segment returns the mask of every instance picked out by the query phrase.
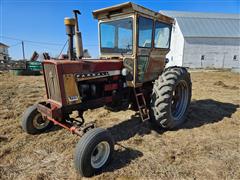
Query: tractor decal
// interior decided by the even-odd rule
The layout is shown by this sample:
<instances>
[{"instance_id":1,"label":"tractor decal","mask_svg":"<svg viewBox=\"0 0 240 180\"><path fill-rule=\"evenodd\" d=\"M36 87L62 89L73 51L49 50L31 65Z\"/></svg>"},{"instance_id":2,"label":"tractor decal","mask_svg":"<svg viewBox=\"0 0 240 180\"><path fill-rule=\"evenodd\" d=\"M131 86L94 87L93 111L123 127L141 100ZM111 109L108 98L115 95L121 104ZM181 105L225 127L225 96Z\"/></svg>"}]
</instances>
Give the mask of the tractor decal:
<instances>
[{"instance_id":1,"label":"tractor decal","mask_svg":"<svg viewBox=\"0 0 240 180\"><path fill-rule=\"evenodd\" d=\"M87 73L75 74L75 76L78 82L79 81L80 81L92 79L105 77L112 76L120 75L121 74L120 70L115 70L113 71L100 72L92 73Z\"/></svg>"}]
</instances>

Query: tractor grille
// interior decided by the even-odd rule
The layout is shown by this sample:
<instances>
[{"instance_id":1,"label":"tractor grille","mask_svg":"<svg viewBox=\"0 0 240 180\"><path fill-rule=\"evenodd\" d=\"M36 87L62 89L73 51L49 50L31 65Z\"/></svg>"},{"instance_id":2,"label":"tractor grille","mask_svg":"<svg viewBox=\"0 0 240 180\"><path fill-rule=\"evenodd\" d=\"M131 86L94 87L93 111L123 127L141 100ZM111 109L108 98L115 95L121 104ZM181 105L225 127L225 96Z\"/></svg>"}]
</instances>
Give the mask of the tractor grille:
<instances>
[{"instance_id":1,"label":"tractor grille","mask_svg":"<svg viewBox=\"0 0 240 180\"><path fill-rule=\"evenodd\" d=\"M56 66L53 64L44 64L44 72L46 80L46 84L49 98L58 102L61 102L61 96L59 82L58 76L56 70Z\"/></svg>"}]
</instances>

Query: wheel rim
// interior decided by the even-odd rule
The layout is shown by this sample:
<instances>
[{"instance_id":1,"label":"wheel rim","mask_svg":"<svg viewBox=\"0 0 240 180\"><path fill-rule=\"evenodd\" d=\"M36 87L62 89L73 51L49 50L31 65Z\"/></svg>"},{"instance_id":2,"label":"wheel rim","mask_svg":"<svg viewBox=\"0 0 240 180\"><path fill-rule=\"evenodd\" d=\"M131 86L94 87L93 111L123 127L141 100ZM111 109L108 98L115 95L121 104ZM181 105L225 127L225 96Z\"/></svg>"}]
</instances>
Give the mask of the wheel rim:
<instances>
[{"instance_id":1,"label":"wheel rim","mask_svg":"<svg viewBox=\"0 0 240 180\"><path fill-rule=\"evenodd\" d=\"M39 113L34 117L33 122L34 129L35 128L39 130L43 129L48 126L48 124L51 122L49 120L45 120L43 119L41 114Z\"/></svg>"},{"instance_id":2,"label":"wheel rim","mask_svg":"<svg viewBox=\"0 0 240 180\"><path fill-rule=\"evenodd\" d=\"M110 152L110 146L108 142L107 141L103 141L99 143L94 149L91 154L91 163L92 167L96 169L100 168L105 164L108 159Z\"/></svg>"},{"instance_id":3,"label":"wheel rim","mask_svg":"<svg viewBox=\"0 0 240 180\"><path fill-rule=\"evenodd\" d=\"M186 81L182 80L176 85L176 87L173 93L171 107L171 113L174 119L179 121L185 112L188 104L189 96L189 89Z\"/></svg>"}]
</instances>

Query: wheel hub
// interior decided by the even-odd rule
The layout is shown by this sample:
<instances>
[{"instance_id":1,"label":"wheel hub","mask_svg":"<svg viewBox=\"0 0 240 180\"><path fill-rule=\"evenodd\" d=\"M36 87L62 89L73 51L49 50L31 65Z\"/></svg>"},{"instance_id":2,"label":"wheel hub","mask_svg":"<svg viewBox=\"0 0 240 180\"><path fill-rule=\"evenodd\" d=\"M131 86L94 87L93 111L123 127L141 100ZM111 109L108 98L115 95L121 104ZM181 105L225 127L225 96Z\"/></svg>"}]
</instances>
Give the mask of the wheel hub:
<instances>
[{"instance_id":1,"label":"wheel hub","mask_svg":"<svg viewBox=\"0 0 240 180\"><path fill-rule=\"evenodd\" d=\"M91 157L91 163L92 167L96 169L102 167L106 162L110 154L110 146L108 142L107 141L103 141L101 142L96 146L92 152Z\"/></svg>"},{"instance_id":2,"label":"wheel hub","mask_svg":"<svg viewBox=\"0 0 240 180\"><path fill-rule=\"evenodd\" d=\"M37 129L39 130L44 128L51 122L48 120L43 119L41 114L40 113L36 115L33 120L33 126Z\"/></svg>"},{"instance_id":3,"label":"wheel hub","mask_svg":"<svg viewBox=\"0 0 240 180\"><path fill-rule=\"evenodd\" d=\"M182 116L186 110L188 102L188 94L189 92L188 87L186 81L181 80L177 85L173 93L171 107L172 116L177 120L181 119Z\"/></svg>"}]
</instances>

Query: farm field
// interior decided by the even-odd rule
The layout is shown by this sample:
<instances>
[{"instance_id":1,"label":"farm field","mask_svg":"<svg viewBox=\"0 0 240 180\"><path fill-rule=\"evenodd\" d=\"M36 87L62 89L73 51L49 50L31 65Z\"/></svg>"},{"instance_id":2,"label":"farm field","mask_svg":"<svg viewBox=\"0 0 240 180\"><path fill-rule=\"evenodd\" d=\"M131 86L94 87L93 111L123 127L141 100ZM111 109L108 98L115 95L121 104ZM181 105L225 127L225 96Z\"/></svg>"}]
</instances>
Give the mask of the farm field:
<instances>
[{"instance_id":1,"label":"farm field","mask_svg":"<svg viewBox=\"0 0 240 180\"><path fill-rule=\"evenodd\" d=\"M229 72L211 71L192 71L191 73L193 88L193 93L187 122L178 129L170 131L155 128L148 122L141 123L139 115L133 111L129 110L117 112L112 112L102 108L86 111L84 114L86 121L96 121L97 126L108 128L116 142L114 156L109 166L100 174L93 178L98 179L215 179L240 179L240 110L239 106L240 100L240 78L239 74ZM12 76L7 73L2 73L0 76L0 179L82 179L75 172L73 161L73 156L76 144L79 138L63 129L55 127L49 132L34 136L24 133L20 125L22 113L29 106L37 102L42 100L45 93L45 88L43 80L43 76Z\"/></svg>"}]
</instances>

